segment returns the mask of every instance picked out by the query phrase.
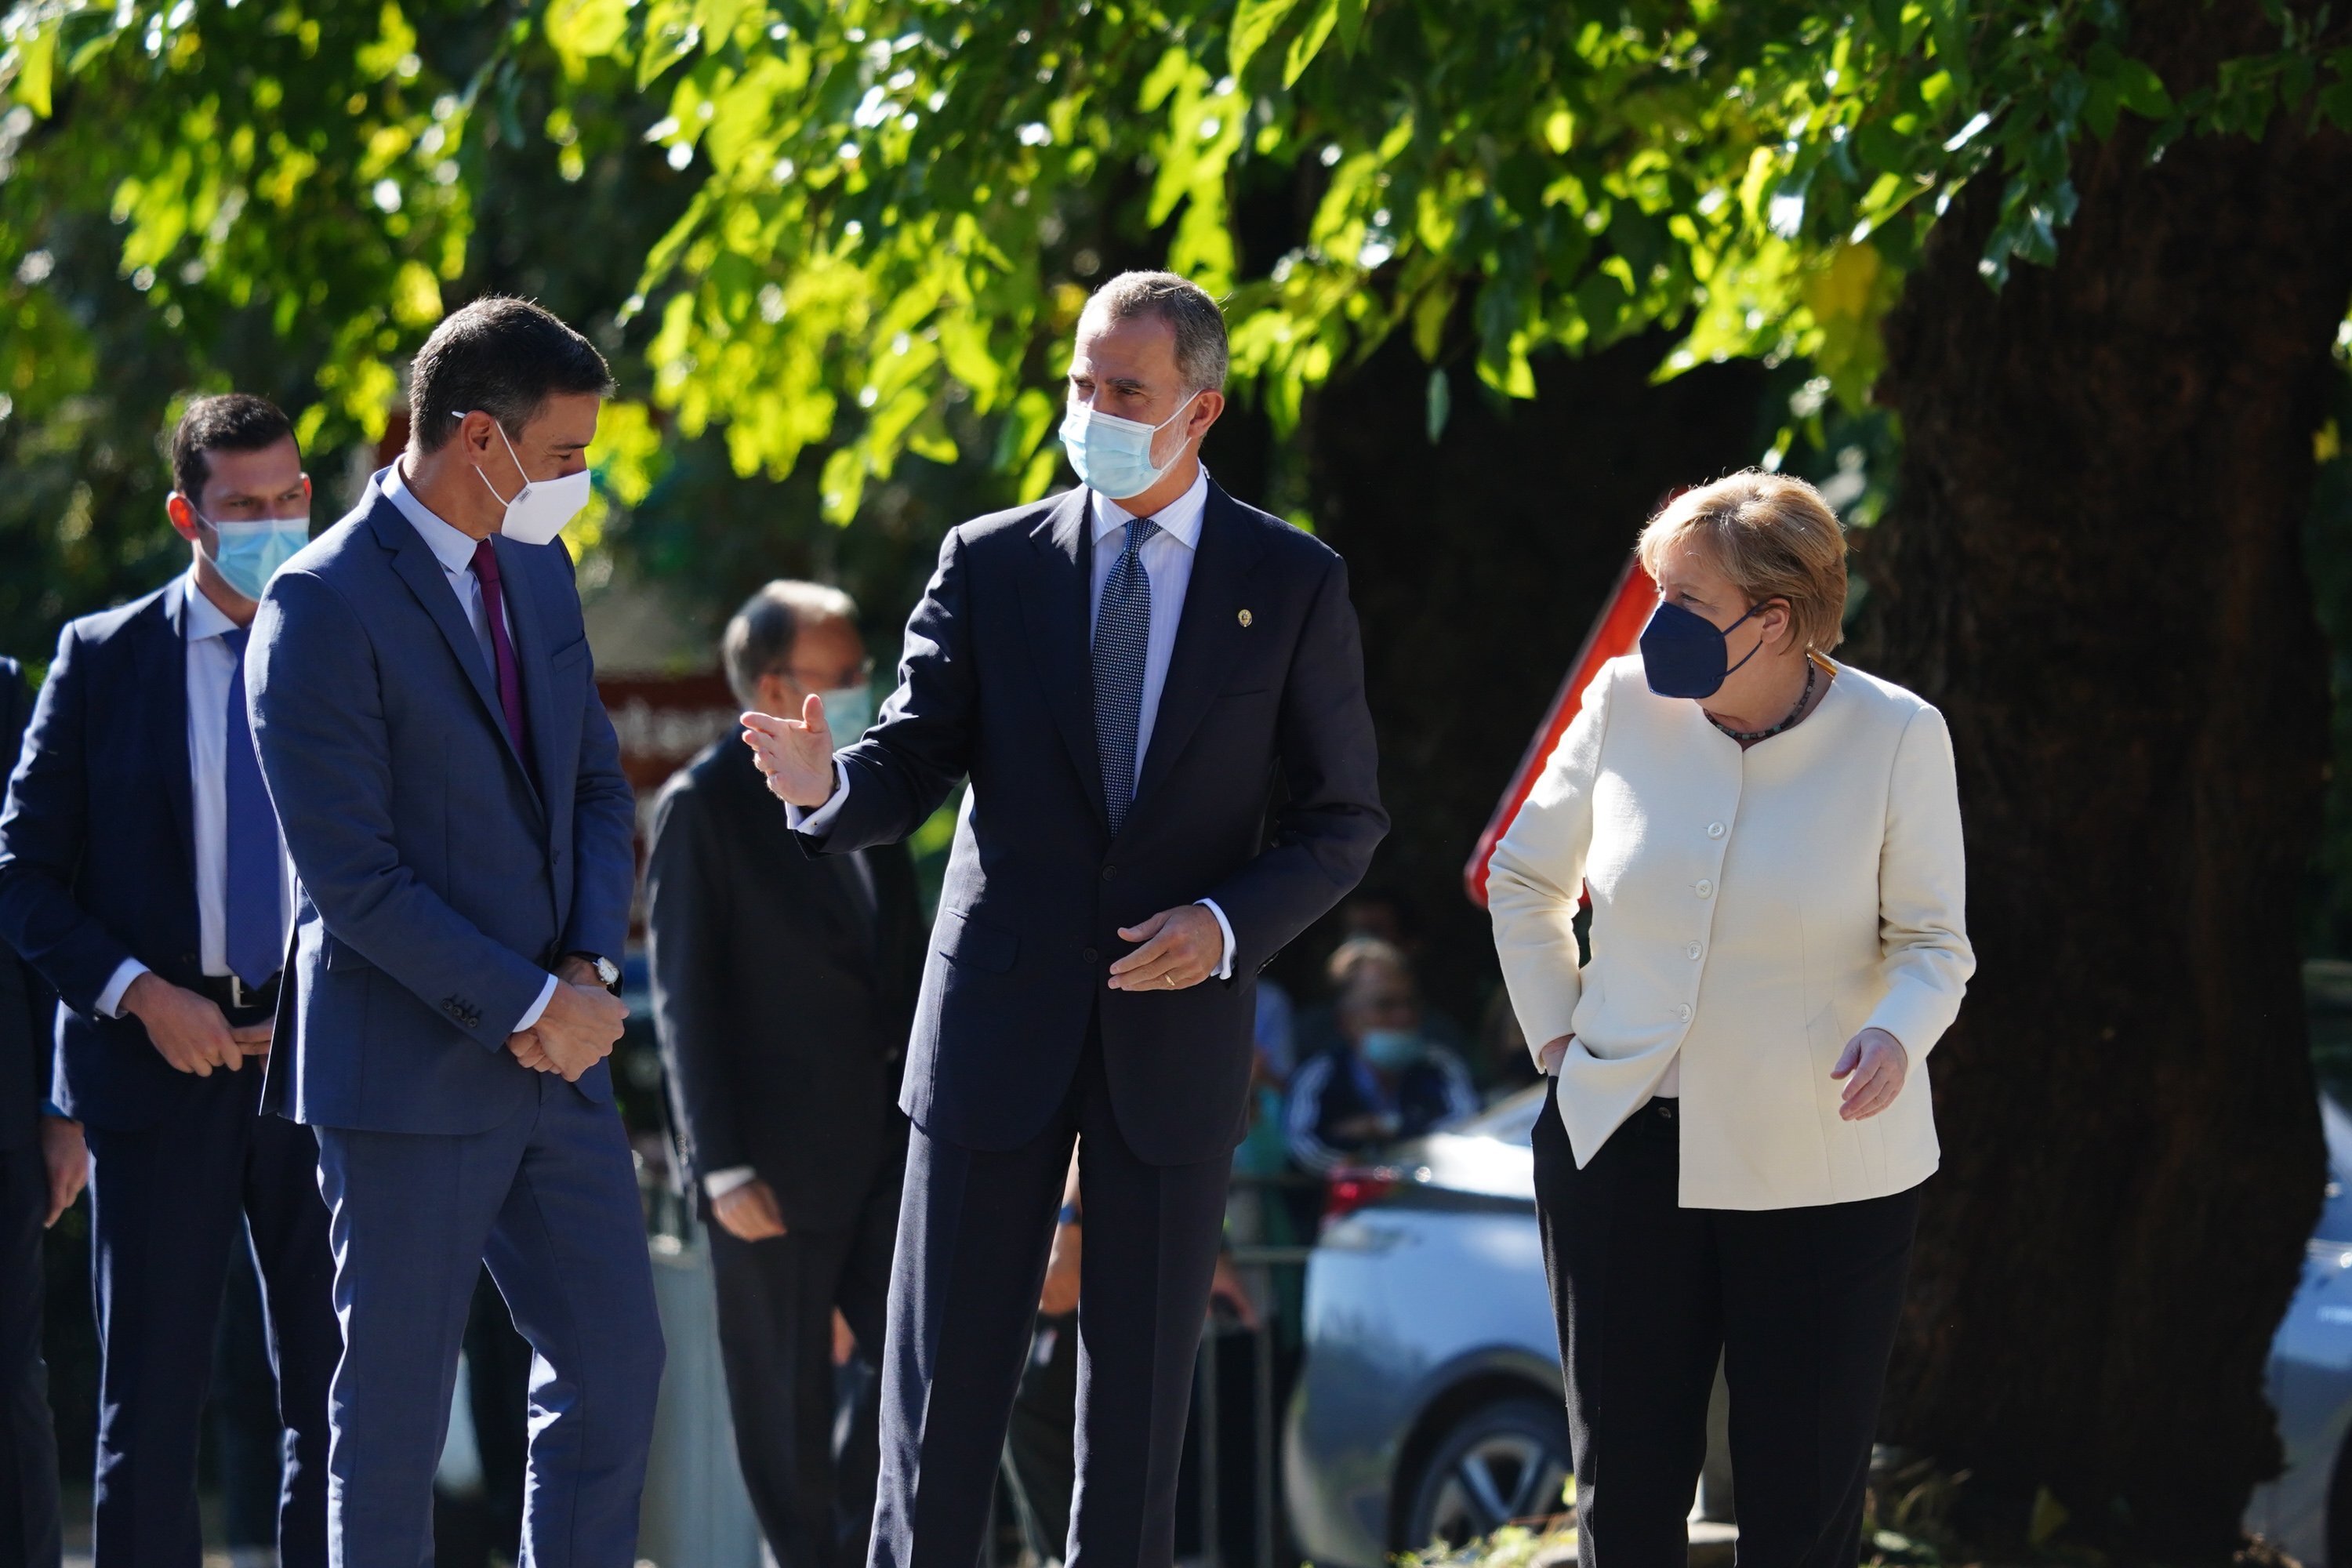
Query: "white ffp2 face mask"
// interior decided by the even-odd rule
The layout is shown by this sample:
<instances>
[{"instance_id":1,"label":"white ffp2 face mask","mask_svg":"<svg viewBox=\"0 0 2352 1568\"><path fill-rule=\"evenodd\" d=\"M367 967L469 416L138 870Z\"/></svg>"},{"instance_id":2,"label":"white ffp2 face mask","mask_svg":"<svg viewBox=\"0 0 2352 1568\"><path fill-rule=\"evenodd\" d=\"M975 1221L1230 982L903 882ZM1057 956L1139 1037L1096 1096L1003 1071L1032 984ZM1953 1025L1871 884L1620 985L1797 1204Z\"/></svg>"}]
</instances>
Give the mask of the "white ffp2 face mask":
<instances>
[{"instance_id":1,"label":"white ffp2 face mask","mask_svg":"<svg viewBox=\"0 0 2352 1568\"><path fill-rule=\"evenodd\" d=\"M542 545L551 542L585 506L591 492L591 475L585 468L575 473L545 481L530 479L504 431L494 417L493 424L526 483L511 500L500 495L478 467L476 474L505 509L500 533L521 543Z\"/></svg>"}]
</instances>

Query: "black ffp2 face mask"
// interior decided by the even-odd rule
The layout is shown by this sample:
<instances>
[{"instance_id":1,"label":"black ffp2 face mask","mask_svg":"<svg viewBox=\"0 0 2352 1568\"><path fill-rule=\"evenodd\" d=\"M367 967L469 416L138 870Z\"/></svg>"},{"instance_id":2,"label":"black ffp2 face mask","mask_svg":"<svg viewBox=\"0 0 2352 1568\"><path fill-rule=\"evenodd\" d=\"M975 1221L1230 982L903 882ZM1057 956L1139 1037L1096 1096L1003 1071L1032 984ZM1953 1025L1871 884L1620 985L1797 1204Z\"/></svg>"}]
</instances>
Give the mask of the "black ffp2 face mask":
<instances>
[{"instance_id":1,"label":"black ffp2 face mask","mask_svg":"<svg viewBox=\"0 0 2352 1568\"><path fill-rule=\"evenodd\" d=\"M1736 664L1729 662L1728 633L1760 613L1768 601L1759 603L1729 626L1719 629L1696 613L1662 599L1638 639L1648 683L1653 692L1664 697L1701 700L1716 695L1728 677L1760 652L1764 638L1759 635L1756 647Z\"/></svg>"}]
</instances>

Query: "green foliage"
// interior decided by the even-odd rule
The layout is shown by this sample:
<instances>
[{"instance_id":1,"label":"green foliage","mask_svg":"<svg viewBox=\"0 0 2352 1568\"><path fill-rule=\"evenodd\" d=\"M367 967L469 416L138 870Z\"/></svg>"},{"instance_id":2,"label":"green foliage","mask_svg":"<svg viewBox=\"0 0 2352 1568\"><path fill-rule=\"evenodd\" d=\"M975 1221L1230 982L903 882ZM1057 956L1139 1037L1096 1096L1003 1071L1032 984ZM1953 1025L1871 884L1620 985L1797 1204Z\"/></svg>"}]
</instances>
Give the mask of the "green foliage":
<instances>
[{"instance_id":1,"label":"green foliage","mask_svg":"<svg viewBox=\"0 0 2352 1568\"><path fill-rule=\"evenodd\" d=\"M68 216L104 214L115 236L106 263L201 379L238 322L255 318L321 395L303 420L314 444L380 433L403 357L463 287L499 279L479 253L502 224L491 145L543 150L594 230L520 220L550 270L621 268L635 281L609 323L639 357L623 370L677 433L720 439L735 473L782 478L814 456L823 515L847 523L909 451L938 464L982 460L1024 496L1055 478L1049 382L1087 286L1116 264L1162 259L1229 299L1237 378L1281 432L1296 424L1308 391L1402 331L1433 366L1427 423L1440 430L1456 395L1531 395L1533 354L1592 350L1663 324L1685 334L1664 374L1734 354L1810 360L1843 407L1858 409L1878 368L1878 325L1927 228L1968 180L2001 181L2001 214L1981 259L1989 283L2051 257L2073 212L2072 150L2136 122L2152 153L2182 134L2258 134L2281 113L2352 121L2352 58L2280 7L2278 47L2197 82L2166 82L2135 55L2121 0L1966 5L1955 0L1525 5L1520 0L1104 0L982 5L943 0L550 0L509 13L447 0L19 2L0 28L0 77L15 104L0 125L0 262L16 272L0 381L28 415L62 410L97 374L91 336L25 268ZM660 458L638 442L628 460L643 494ZM600 183L663 198L622 205Z\"/></svg>"}]
</instances>

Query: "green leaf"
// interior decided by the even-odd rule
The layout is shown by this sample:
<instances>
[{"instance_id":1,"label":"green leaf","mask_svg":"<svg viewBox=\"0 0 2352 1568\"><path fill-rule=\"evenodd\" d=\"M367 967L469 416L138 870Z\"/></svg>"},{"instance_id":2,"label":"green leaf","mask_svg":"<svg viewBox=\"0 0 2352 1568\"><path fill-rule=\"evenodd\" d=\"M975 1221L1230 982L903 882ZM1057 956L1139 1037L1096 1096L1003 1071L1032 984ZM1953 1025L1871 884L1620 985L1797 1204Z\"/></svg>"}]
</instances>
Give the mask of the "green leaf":
<instances>
[{"instance_id":1,"label":"green leaf","mask_svg":"<svg viewBox=\"0 0 2352 1568\"><path fill-rule=\"evenodd\" d=\"M1237 79L1244 73L1252 58L1271 40L1272 37L1296 5L1298 0L1241 0L1235 11L1227 41L1229 70Z\"/></svg>"},{"instance_id":2,"label":"green leaf","mask_svg":"<svg viewBox=\"0 0 2352 1568\"><path fill-rule=\"evenodd\" d=\"M1352 58L1359 47L1365 17L1366 0L1338 0L1338 30L1344 54Z\"/></svg>"},{"instance_id":3,"label":"green leaf","mask_svg":"<svg viewBox=\"0 0 2352 1568\"><path fill-rule=\"evenodd\" d=\"M2115 76L2116 89L2123 106L2146 118L2160 120L2172 112L2173 101L2158 73L2143 61L2127 58L2119 61Z\"/></svg>"},{"instance_id":4,"label":"green leaf","mask_svg":"<svg viewBox=\"0 0 2352 1568\"><path fill-rule=\"evenodd\" d=\"M1328 38L1338 21L1340 0L1322 0L1304 29L1292 40L1286 60L1284 85L1286 89L1294 86Z\"/></svg>"},{"instance_id":5,"label":"green leaf","mask_svg":"<svg viewBox=\"0 0 2352 1568\"><path fill-rule=\"evenodd\" d=\"M1437 445L1449 420L1452 402L1450 384L1446 373L1442 367L1433 367L1427 383L1425 395L1425 424L1428 441L1433 446Z\"/></svg>"},{"instance_id":6,"label":"green leaf","mask_svg":"<svg viewBox=\"0 0 2352 1568\"><path fill-rule=\"evenodd\" d=\"M17 70L14 95L37 116L47 120L53 112L53 81L58 37L56 26L36 27L20 36L16 46Z\"/></svg>"}]
</instances>

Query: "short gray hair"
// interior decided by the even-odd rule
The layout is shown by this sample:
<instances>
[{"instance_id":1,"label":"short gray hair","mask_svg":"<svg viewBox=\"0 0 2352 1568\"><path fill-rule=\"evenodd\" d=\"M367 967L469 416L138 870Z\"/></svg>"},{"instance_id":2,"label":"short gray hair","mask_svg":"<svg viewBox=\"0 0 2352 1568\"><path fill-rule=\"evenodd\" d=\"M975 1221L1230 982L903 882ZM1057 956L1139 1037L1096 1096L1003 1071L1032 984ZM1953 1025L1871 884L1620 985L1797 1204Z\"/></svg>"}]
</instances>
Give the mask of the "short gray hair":
<instances>
[{"instance_id":1,"label":"short gray hair","mask_svg":"<svg viewBox=\"0 0 2352 1568\"><path fill-rule=\"evenodd\" d=\"M1163 271L1131 271L1118 275L1100 287L1087 300L1086 311L1098 312L1113 323L1151 315L1167 322L1174 331L1176 364L1188 392L1223 391L1230 358L1225 323L1217 302L1200 286L1176 274Z\"/></svg>"},{"instance_id":2,"label":"short gray hair","mask_svg":"<svg viewBox=\"0 0 2352 1568\"><path fill-rule=\"evenodd\" d=\"M755 592L729 621L720 644L726 676L737 701L748 709L755 704L760 679L782 668L800 632L806 626L835 621L856 623L858 613L855 600L837 587L800 580L775 580Z\"/></svg>"}]
</instances>

